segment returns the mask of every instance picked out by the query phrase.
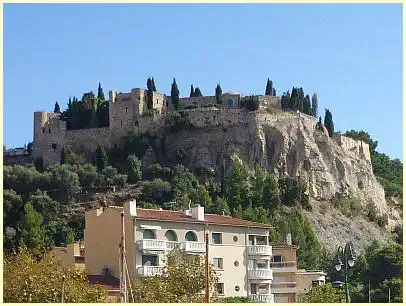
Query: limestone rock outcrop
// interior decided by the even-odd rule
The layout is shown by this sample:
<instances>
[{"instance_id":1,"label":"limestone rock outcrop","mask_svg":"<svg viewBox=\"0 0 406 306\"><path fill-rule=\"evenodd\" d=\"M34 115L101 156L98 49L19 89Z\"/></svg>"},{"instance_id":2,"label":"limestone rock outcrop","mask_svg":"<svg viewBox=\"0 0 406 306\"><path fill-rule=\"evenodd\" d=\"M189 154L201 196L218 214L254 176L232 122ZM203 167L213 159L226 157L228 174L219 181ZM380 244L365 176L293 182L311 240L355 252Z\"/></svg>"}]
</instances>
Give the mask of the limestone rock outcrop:
<instances>
[{"instance_id":1,"label":"limestone rock outcrop","mask_svg":"<svg viewBox=\"0 0 406 306\"><path fill-rule=\"evenodd\" d=\"M150 150L143 160L149 163L156 162L176 163L180 161L194 169L215 169L216 177L220 178L223 165L228 166L233 153L237 153L240 159L252 166L258 163L279 176L287 175L299 178L308 184L310 196L317 200L327 200L339 196L357 197L365 204L372 201L381 213L387 212L384 190L374 176L370 159L368 145L360 141L356 141L346 137L340 136L329 138L326 128L317 128L317 120L311 117L294 113L273 115L268 113L252 112L238 113L238 120L223 122L219 119L219 124L202 125L200 120L196 112L190 127L175 133L163 132L169 130L165 126L158 135L161 142L160 151Z\"/></svg>"}]
</instances>

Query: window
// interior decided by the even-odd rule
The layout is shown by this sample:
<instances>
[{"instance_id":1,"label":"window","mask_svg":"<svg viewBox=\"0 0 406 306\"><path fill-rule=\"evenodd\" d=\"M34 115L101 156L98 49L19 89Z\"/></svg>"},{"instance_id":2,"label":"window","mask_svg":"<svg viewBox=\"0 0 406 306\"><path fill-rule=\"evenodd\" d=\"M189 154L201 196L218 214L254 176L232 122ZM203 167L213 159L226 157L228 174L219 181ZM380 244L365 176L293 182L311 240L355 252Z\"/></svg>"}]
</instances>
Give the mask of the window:
<instances>
[{"instance_id":1,"label":"window","mask_svg":"<svg viewBox=\"0 0 406 306\"><path fill-rule=\"evenodd\" d=\"M267 237L263 236L257 236L256 239L256 244L259 245L266 245L267 243L266 244Z\"/></svg>"},{"instance_id":2,"label":"window","mask_svg":"<svg viewBox=\"0 0 406 306\"><path fill-rule=\"evenodd\" d=\"M49 129L49 133L51 133L51 129Z\"/></svg>"},{"instance_id":3,"label":"window","mask_svg":"<svg viewBox=\"0 0 406 306\"><path fill-rule=\"evenodd\" d=\"M128 107L126 107L125 109L126 115L128 112Z\"/></svg>"},{"instance_id":4,"label":"window","mask_svg":"<svg viewBox=\"0 0 406 306\"><path fill-rule=\"evenodd\" d=\"M190 231L186 233L185 238L186 241L197 241L197 238L195 233L191 231Z\"/></svg>"},{"instance_id":5,"label":"window","mask_svg":"<svg viewBox=\"0 0 406 306\"><path fill-rule=\"evenodd\" d=\"M142 255L142 265L145 266L157 266L157 255Z\"/></svg>"},{"instance_id":6,"label":"window","mask_svg":"<svg viewBox=\"0 0 406 306\"><path fill-rule=\"evenodd\" d=\"M121 125L122 127L123 123L121 120Z\"/></svg>"},{"instance_id":7,"label":"window","mask_svg":"<svg viewBox=\"0 0 406 306\"><path fill-rule=\"evenodd\" d=\"M223 269L223 258L213 258L213 264L216 269Z\"/></svg>"},{"instance_id":8,"label":"window","mask_svg":"<svg viewBox=\"0 0 406 306\"><path fill-rule=\"evenodd\" d=\"M238 292L239 292L240 288L239 286L235 286L235 291Z\"/></svg>"},{"instance_id":9,"label":"window","mask_svg":"<svg viewBox=\"0 0 406 306\"><path fill-rule=\"evenodd\" d=\"M143 239L156 239L155 234L152 230L149 229L145 229L143 233Z\"/></svg>"},{"instance_id":10,"label":"window","mask_svg":"<svg viewBox=\"0 0 406 306\"><path fill-rule=\"evenodd\" d=\"M233 240L234 242L238 242L238 236L233 236Z\"/></svg>"},{"instance_id":11,"label":"window","mask_svg":"<svg viewBox=\"0 0 406 306\"><path fill-rule=\"evenodd\" d=\"M268 262L265 260L258 260L257 263L257 268L260 269L268 269L269 267Z\"/></svg>"},{"instance_id":12,"label":"window","mask_svg":"<svg viewBox=\"0 0 406 306\"><path fill-rule=\"evenodd\" d=\"M45 128L43 128L43 134L45 134Z\"/></svg>"},{"instance_id":13,"label":"window","mask_svg":"<svg viewBox=\"0 0 406 306\"><path fill-rule=\"evenodd\" d=\"M177 237L175 232L171 230L168 230L165 234L166 239L169 241L177 241Z\"/></svg>"},{"instance_id":14,"label":"window","mask_svg":"<svg viewBox=\"0 0 406 306\"><path fill-rule=\"evenodd\" d=\"M224 283L218 283L216 284L217 288L217 293L220 295L224 295Z\"/></svg>"},{"instance_id":15,"label":"window","mask_svg":"<svg viewBox=\"0 0 406 306\"><path fill-rule=\"evenodd\" d=\"M255 284L251 284L251 294L257 294L257 284L253 283Z\"/></svg>"},{"instance_id":16,"label":"window","mask_svg":"<svg viewBox=\"0 0 406 306\"><path fill-rule=\"evenodd\" d=\"M272 257L272 261L275 262L283 262L283 256L281 255L275 255Z\"/></svg>"},{"instance_id":17,"label":"window","mask_svg":"<svg viewBox=\"0 0 406 306\"><path fill-rule=\"evenodd\" d=\"M220 233L212 233L212 240L213 244L222 244L222 234Z\"/></svg>"},{"instance_id":18,"label":"window","mask_svg":"<svg viewBox=\"0 0 406 306\"><path fill-rule=\"evenodd\" d=\"M52 144L52 149L56 149L57 148L57 144L53 143L55 144Z\"/></svg>"},{"instance_id":19,"label":"window","mask_svg":"<svg viewBox=\"0 0 406 306\"><path fill-rule=\"evenodd\" d=\"M234 261L235 268L236 267L240 266L239 265L239 262L238 261Z\"/></svg>"}]
</instances>

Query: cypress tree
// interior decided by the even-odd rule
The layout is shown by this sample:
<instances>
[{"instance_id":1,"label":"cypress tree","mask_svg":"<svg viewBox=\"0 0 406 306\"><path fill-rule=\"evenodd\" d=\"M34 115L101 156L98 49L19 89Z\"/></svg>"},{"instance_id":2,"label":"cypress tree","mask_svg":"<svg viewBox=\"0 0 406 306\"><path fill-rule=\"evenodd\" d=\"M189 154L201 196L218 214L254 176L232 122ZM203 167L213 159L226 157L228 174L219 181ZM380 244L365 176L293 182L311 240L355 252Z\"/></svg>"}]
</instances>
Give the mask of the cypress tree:
<instances>
[{"instance_id":1,"label":"cypress tree","mask_svg":"<svg viewBox=\"0 0 406 306\"><path fill-rule=\"evenodd\" d=\"M156 87L153 76L152 79L152 91L156 92L157 91Z\"/></svg>"},{"instance_id":2,"label":"cypress tree","mask_svg":"<svg viewBox=\"0 0 406 306\"><path fill-rule=\"evenodd\" d=\"M102 101L105 101L104 91L103 90L100 83L99 82L98 89L98 93L97 98Z\"/></svg>"},{"instance_id":3,"label":"cypress tree","mask_svg":"<svg viewBox=\"0 0 406 306\"><path fill-rule=\"evenodd\" d=\"M153 83L150 77L149 79L148 77L147 82L147 109L150 110L153 108Z\"/></svg>"},{"instance_id":4,"label":"cypress tree","mask_svg":"<svg viewBox=\"0 0 406 306\"><path fill-rule=\"evenodd\" d=\"M55 104L54 111L54 113L61 113L59 104L58 103L57 101Z\"/></svg>"},{"instance_id":5,"label":"cypress tree","mask_svg":"<svg viewBox=\"0 0 406 306\"><path fill-rule=\"evenodd\" d=\"M291 97L290 95L289 108L292 110L297 110L299 106L299 97L297 88L293 87L292 90Z\"/></svg>"},{"instance_id":6,"label":"cypress tree","mask_svg":"<svg viewBox=\"0 0 406 306\"><path fill-rule=\"evenodd\" d=\"M221 84L217 84L215 91L215 95L217 104L222 104L222 89L220 85Z\"/></svg>"},{"instance_id":7,"label":"cypress tree","mask_svg":"<svg viewBox=\"0 0 406 306\"><path fill-rule=\"evenodd\" d=\"M148 78L147 81L147 89L148 91L152 91L153 89L153 84L151 78Z\"/></svg>"},{"instance_id":8,"label":"cypress tree","mask_svg":"<svg viewBox=\"0 0 406 306\"><path fill-rule=\"evenodd\" d=\"M171 93L171 98L174 110L177 111L179 108L179 94L180 94L175 78L174 79L172 84Z\"/></svg>"},{"instance_id":9,"label":"cypress tree","mask_svg":"<svg viewBox=\"0 0 406 306\"><path fill-rule=\"evenodd\" d=\"M97 154L97 167L99 171L101 171L108 166L108 158L107 153L104 147L99 145L96 152Z\"/></svg>"},{"instance_id":10,"label":"cypress tree","mask_svg":"<svg viewBox=\"0 0 406 306\"><path fill-rule=\"evenodd\" d=\"M312 114L316 119L318 115L318 98L316 93L314 93L312 97Z\"/></svg>"},{"instance_id":11,"label":"cypress tree","mask_svg":"<svg viewBox=\"0 0 406 306\"><path fill-rule=\"evenodd\" d=\"M324 124L328 131L330 137L332 137L334 134L334 125L331 112L327 109L326 108L325 115Z\"/></svg>"},{"instance_id":12,"label":"cypress tree","mask_svg":"<svg viewBox=\"0 0 406 306\"><path fill-rule=\"evenodd\" d=\"M193 84L191 84L190 97L194 97L194 89Z\"/></svg>"},{"instance_id":13,"label":"cypress tree","mask_svg":"<svg viewBox=\"0 0 406 306\"><path fill-rule=\"evenodd\" d=\"M285 93L284 92L281 98L281 106L282 110L286 110L290 108L290 98L289 94Z\"/></svg>"},{"instance_id":14,"label":"cypress tree","mask_svg":"<svg viewBox=\"0 0 406 306\"><path fill-rule=\"evenodd\" d=\"M202 97L203 96L201 92L199 87L196 87L194 92L194 96L197 97Z\"/></svg>"},{"instance_id":15,"label":"cypress tree","mask_svg":"<svg viewBox=\"0 0 406 306\"><path fill-rule=\"evenodd\" d=\"M272 96L276 96L276 89L274 88L272 88Z\"/></svg>"},{"instance_id":16,"label":"cypress tree","mask_svg":"<svg viewBox=\"0 0 406 306\"><path fill-rule=\"evenodd\" d=\"M305 99L304 97L303 106L303 112L308 115L312 116L312 111L310 97L309 95L306 95Z\"/></svg>"},{"instance_id":17,"label":"cypress tree","mask_svg":"<svg viewBox=\"0 0 406 306\"><path fill-rule=\"evenodd\" d=\"M267 80L265 95L272 95L273 93L273 82L269 80L269 77Z\"/></svg>"},{"instance_id":18,"label":"cypress tree","mask_svg":"<svg viewBox=\"0 0 406 306\"><path fill-rule=\"evenodd\" d=\"M66 153L63 147L61 153L61 158L60 162L61 164L65 164L66 160Z\"/></svg>"}]
</instances>

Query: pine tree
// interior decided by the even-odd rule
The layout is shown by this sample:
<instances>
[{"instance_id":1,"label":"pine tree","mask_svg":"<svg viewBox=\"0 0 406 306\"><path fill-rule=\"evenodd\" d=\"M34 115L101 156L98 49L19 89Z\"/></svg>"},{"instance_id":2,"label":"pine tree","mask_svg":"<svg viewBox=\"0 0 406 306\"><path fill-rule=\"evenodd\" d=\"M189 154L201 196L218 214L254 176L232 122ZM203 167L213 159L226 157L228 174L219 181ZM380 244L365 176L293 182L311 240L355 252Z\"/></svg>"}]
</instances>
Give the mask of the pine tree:
<instances>
[{"instance_id":1,"label":"pine tree","mask_svg":"<svg viewBox=\"0 0 406 306\"><path fill-rule=\"evenodd\" d=\"M312 97L312 114L316 119L318 115L318 98L316 93L314 93Z\"/></svg>"},{"instance_id":2,"label":"pine tree","mask_svg":"<svg viewBox=\"0 0 406 306\"><path fill-rule=\"evenodd\" d=\"M194 97L194 89L193 84L191 84L190 97Z\"/></svg>"},{"instance_id":3,"label":"pine tree","mask_svg":"<svg viewBox=\"0 0 406 306\"><path fill-rule=\"evenodd\" d=\"M215 91L216 103L220 105L221 103L222 105L222 89L220 85L221 84L217 84Z\"/></svg>"},{"instance_id":4,"label":"pine tree","mask_svg":"<svg viewBox=\"0 0 406 306\"><path fill-rule=\"evenodd\" d=\"M279 190L279 186L278 182L276 178L272 173L268 173L266 177L264 182L263 193L263 206L270 211L277 210L280 204Z\"/></svg>"},{"instance_id":5,"label":"pine tree","mask_svg":"<svg viewBox=\"0 0 406 306\"><path fill-rule=\"evenodd\" d=\"M203 96L199 87L196 87L194 92L194 96L197 97L202 97Z\"/></svg>"},{"instance_id":6,"label":"pine tree","mask_svg":"<svg viewBox=\"0 0 406 306\"><path fill-rule=\"evenodd\" d=\"M152 91L155 92L157 91L156 87L153 76L152 79Z\"/></svg>"},{"instance_id":7,"label":"pine tree","mask_svg":"<svg viewBox=\"0 0 406 306\"><path fill-rule=\"evenodd\" d=\"M267 80L265 95L273 95L273 82L269 80L269 77Z\"/></svg>"},{"instance_id":8,"label":"pine tree","mask_svg":"<svg viewBox=\"0 0 406 306\"><path fill-rule=\"evenodd\" d=\"M309 95L306 95L305 99L304 97L303 106L303 113L307 114L308 115L312 116L312 111L310 97Z\"/></svg>"},{"instance_id":9,"label":"pine tree","mask_svg":"<svg viewBox=\"0 0 406 306\"><path fill-rule=\"evenodd\" d=\"M173 106L173 108L176 112L179 108L179 94L180 94L175 78L174 79L172 84L171 93L171 98Z\"/></svg>"},{"instance_id":10,"label":"pine tree","mask_svg":"<svg viewBox=\"0 0 406 306\"><path fill-rule=\"evenodd\" d=\"M327 109L326 108L325 115L324 124L328 131L330 137L332 137L334 134L334 125L331 112Z\"/></svg>"},{"instance_id":11,"label":"pine tree","mask_svg":"<svg viewBox=\"0 0 406 306\"><path fill-rule=\"evenodd\" d=\"M98 93L97 98L102 101L105 101L105 97L104 92L102 88L100 83L99 82L98 89Z\"/></svg>"},{"instance_id":12,"label":"pine tree","mask_svg":"<svg viewBox=\"0 0 406 306\"><path fill-rule=\"evenodd\" d=\"M97 167L99 171L101 171L108 166L108 158L106 150L103 146L98 146L97 151Z\"/></svg>"},{"instance_id":13,"label":"pine tree","mask_svg":"<svg viewBox=\"0 0 406 306\"><path fill-rule=\"evenodd\" d=\"M57 101L55 104L54 111L54 113L61 113L59 104L58 103Z\"/></svg>"}]
</instances>

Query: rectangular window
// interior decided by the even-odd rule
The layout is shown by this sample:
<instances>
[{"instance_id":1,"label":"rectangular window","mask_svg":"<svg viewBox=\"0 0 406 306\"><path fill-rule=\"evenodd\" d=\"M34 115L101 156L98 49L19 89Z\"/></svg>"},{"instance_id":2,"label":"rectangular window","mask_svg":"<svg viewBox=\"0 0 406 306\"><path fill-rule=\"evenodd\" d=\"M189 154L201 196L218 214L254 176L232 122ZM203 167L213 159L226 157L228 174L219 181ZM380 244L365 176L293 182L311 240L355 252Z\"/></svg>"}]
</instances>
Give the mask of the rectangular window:
<instances>
[{"instance_id":1,"label":"rectangular window","mask_svg":"<svg viewBox=\"0 0 406 306\"><path fill-rule=\"evenodd\" d=\"M216 284L217 288L217 293L220 295L224 295L224 283L218 283Z\"/></svg>"},{"instance_id":2,"label":"rectangular window","mask_svg":"<svg viewBox=\"0 0 406 306\"><path fill-rule=\"evenodd\" d=\"M256 238L252 235L249 235L249 245L254 245L255 239Z\"/></svg>"},{"instance_id":3,"label":"rectangular window","mask_svg":"<svg viewBox=\"0 0 406 306\"><path fill-rule=\"evenodd\" d=\"M125 109L126 115L128 112L128 107L126 107Z\"/></svg>"},{"instance_id":4,"label":"rectangular window","mask_svg":"<svg viewBox=\"0 0 406 306\"><path fill-rule=\"evenodd\" d=\"M222 244L222 234L220 233L212 233L212 240L213 244Z\"/></svg>"},{"instance_id":5,"label":"rectangular window","mask_svg":"<svg viewBox=\"0 0 406 306\"><path fill-rule=\"evenodd\" d=\"M53 143L55 144L52 144L52 149L56 149L57 148L57 144Z\"/></svg>"},{"instance_id":6,"label":"rectangular window","mask_svg":"<svg viewBox=\"0 0 406 306\"><path fill-rule=\"evenodd\" d=\"M49 133L51 133L51 129L49 129Z\"/></svg>"},{"instance_id":7,"label":"rectangular window","mask_svg":"<svg viewBox=\"0 0 406 306\"><path fill-rule=\"evenodd\" d=\"M142 255L142 265L145 266L157 266L157 256L155 255Z\"/></svg>"},{"instance_id":8,"label":"rectangular window","mask_svg":"<svg viewBox=\"0 0 406 306\"><path fill-rule=\"evenodd\" d=\"M121 125L122 127L123 123L121 120Z\"/></svg>"},{"instance_id":9,"label":"rectangular window","mask_svg":"<svg viewBox=\"0 0 406 306\"><path fill-rule=\"evenodd\" d=\"M275 255L272 257L272 261L275 262L283 262L283 256L281 255Z\"/></svg>"},{"instance_id":10,"label":"rectangular window","mask_svg":"<svg viewBox=\"0 0 406 306\"><path fill-rule=\"evenodd\" d=\"M213 258L213 264L216 269L223 269L223 258Z\"/></svg>"},{"instance_id":11,"label":"rectangular window","mask_svg":"<svg viewBox=\"0 0 406 306\"><path fill-rule=\"evenodd\" d=\"M251 284L251 294L257 294L257 284L253 283L255 284Z\"/></svg>"},{"instance_id":12,"label":"rectangular window","mask_svg":"<svg viewBox=\"0 0 406 306\"><path fill-rule=\"evenodd\" d=\"M258 236L257 235L256 240L257 245L266 245L267 237L263 236Z\"/></svg>"}]
</instances>

